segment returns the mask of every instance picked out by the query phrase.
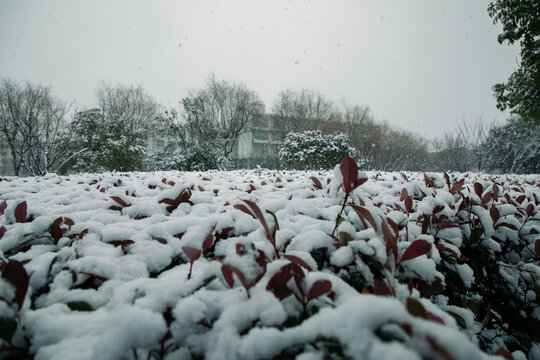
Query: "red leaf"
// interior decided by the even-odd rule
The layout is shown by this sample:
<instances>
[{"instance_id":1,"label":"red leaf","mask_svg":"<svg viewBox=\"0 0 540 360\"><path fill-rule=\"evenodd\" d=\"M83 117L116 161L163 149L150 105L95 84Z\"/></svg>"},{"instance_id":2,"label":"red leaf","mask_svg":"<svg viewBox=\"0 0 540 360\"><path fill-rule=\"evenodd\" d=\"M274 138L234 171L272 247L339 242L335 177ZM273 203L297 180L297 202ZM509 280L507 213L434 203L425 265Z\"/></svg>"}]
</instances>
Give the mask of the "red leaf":
<instances>
[{"instance_id":1,"label":"red leaf","mask_svg":"<svg viewBox=\"0 0 540 360\"><path fill-rule=\"evenodd\" d=\"M391 250L393 253L395 262L397 263L398 252L397 245L397 234L396 236L392 235L385 220L381 217L382 221L382 227L383 237L385 241L386 245L387 254L389 254Z\"/></svg>"},{"instance_id":2,"label":"red leaf","mask_svg":"<svg viewBox=\"0 0 540 360\"><path fill-rule=\"evenodd\" d=\"M190 262L194 262L199 259L202 253L202 251L203 250L189 247L182 247L182 250L186 255L189 258Z\"/></svg>"},{"instance_id":3,"label":"red leaf","mask_svg":"<svg viewBox=\"0 0 540 360\"><path fill-rule=\"evenodd\" d=\"M234 208L243 212L253 217L254 218L256 218L246 206L242 204L237 204L233 206Z\"/></svg>"},{"instance_id":4,"label":"red leaf","mask_svg":"<svg viewBox=\"0 0 540 360\"><path fill-rule=\"evenodd\" d=\"M408 260L427 254L431 251L431 243L425 240L420 239L415 241L406 249L406 250L402 256L400 262Z\"/></svg>"},{"instance_id":5,"label":"red leaf","mask_svg":"<svg viewBox=\"0 0 540 360\"><path fill-rule=\"evenodd\" d=\"M520 205L522 204L526 197L525 195L521 195L517 197L516 200Z\"/></svg>"},{"instance_id":6,"label":"red leaf","mask_svg":"<svg viewBox=\"0 0 540 360\"><path fill-rule=\"evenodd\" d=\"M303 284L305 276L304 272L303 271L300 266L296 265L295 263L291 263L290 269L294 279L297 288L304 297L304 291Z\"/></svg>"},{"instance_id":7,"label":"red leaf","mask_svg":"<svg viewBox=\"0 0 540 360\"><path fill-rule=\"evenodd\" d=\"M450 183L450 179L447 173L445 172L443 172L444 177L448 188L449 190L451 186Z\"/></svg>"},{"instance_id":8,"label":"red leaf","mask_svg":"<svg viewBox=\"0 0 540 360\"><path fill-rule=\"evenodd\" d=\"M535 254L537 258L540 258L540 239L536 239L535 242Z\"/></svg>"},{"instance_id":9,"label":"red leaf","mask_svg":"<svg viewBox=\"0 0 540 360\"><path fill-rule=\"evenodd\" d=\"M224 264L222 267L222 273L225 280L231 289L234 285L234 279L232 273L232 268L230 265Z\"/></svg>"},{"instance_id":10,"label":"red leaf","mask_svg":"<svg viewBox=\"0 0 540 360\"><path fill-rule=\"evenodd\" d=\"M7 230L4 226L1 226L0 229L0 239L2 239L5 234Z\"/></svg>"},{"instance_id":11,"label":"red leaf","mask_svg":"<svg viewBox=\"0 0 540 360\"><path fill-rule=\"evenodd\" d=\"M16 288L15 297L15 302L19 305L18 307L19 311L22 307L25 298L29 283L29 277L26 272L22 264L15 260L10 260L5 266L2 273L2 277L9 282Z\"/></svg>"},{"instance_id":12,"label":"red leaf","mask_svg":"<svg viewBox=\"0 0 540 360\"><path fill-rule=\"evenodd\" d=\"M528 216L532 216L532 215L534 211L534 205L531 203L527 206L526 211Z\"/></svg>"},{"instance_id":13,"label":"red leaf","mask_svg":"<svg viewBox=\"0 0 540 360\"><path fill-rule=\"evenodd\" d=\"M360 218L361 219L366 219L371 225L376 232L377 230L377 224L373 217L368 209L364 208L364 207L353 204L350 204L350 205Z\"/></svg>"},{"instance_id":14,"label":"red leaf","mask_svg":"<svg viewBox=\"0 0 540 360\"><path fill-rule=\"evenodd\" d=\"M323 188L321 183L316 177L312 176L311 179L313 181L314 185L317 189L321 189Z\"/></svg>"},{"instance_id":15,"label":"red leaf","mask_svg":"<svg viewBox=\"0 0 540 360\"><path fill-rule=\"evenodd\" d=\"M445 324L443 320L441 318L434 314L428 311L427 314L427 318L430 320L444 325Z\"/></svg>"},{"instance_id":16,"label":"red leaf","mask_svg":"<svg viewBox=\"0 0 540 360\"><path fill-rule=\"evenodd\" d=\"M426 338L434 350L438 352L441 356L442 357L436 357L438 358L448 360L453 360L453 358L448 351L437 342L432 336L428 335Z\"/></svg>"},{"instance_id":17,"label":"red leaf","mask_svg":"<svg viewBox=\"0 0 540 360\"><path fill-rule=\"evenodd\" d=\"M506 227L510 229L518 231L516 230L518 230L516 226L512 224L503 222L503 223L498 224L496 227L496 228L501 227L501 226Z\"/></svg>"},{"instance_id":18,"label":"red leaf","mask_svg":"<svg viewBox=\"0 0 540 360\"><path fill-rule=\"evenodd\" d=\"M168 243L166 239L165 238L157 237L152 235L152 239L157 241L162 244L166 244Z\"/></svg>"},{"instance_id":19,"label":"red leaf","mask_svg":"<svg viewBox=\"0 0 540 360\"><path fill-rule=\"evenodd\" d=\"M490 209L490 216L494 224L497 220L498 220L500 216L499 213L498 209L494 206L493 205Z\"/></svg>"},{"instance_id":20,"label":"red leaf","mask_svg":"<svg viewBox=\"0 0 540 360\"><path fill-rule=\"evenodd\" d=\"M233 287L234 283L233 273L236 274L245 289L247 293L248 297L250 297L249 291L249 287L247 281L243 272L236 268L230 265L224 264L222 267L222 273L226 281L231 288Z\"/></svg>"},{"instance_id":21,"label":"red leaf","mask_svg":"<svg viewBox=\"0 0 540 360\"><path fill-rule=\"evenodd\" d=\"M203 251L205 252L212 246L213 242L213 234L211 233L207 235L203 243Z\"/></svg>"},{"instance_id":22,"label":"red leaf","mask_svg":"<svg viewBox=\"0 0 540 360\"><path fill-rule=\"evenodd\" d=\"M391 296L394 294L393 293L387 285L383 282L377 279L374 279L373 284L373 292L375 295L386 296Z\"/></svg>"},{"instance_id":23,"label":"red leaf","mask_svg":"<svg viewBox=\"0 0 540 360\"><path fill-rule=\"evenodd\" d=\"M283 257L296 264L305 268L309 271L312 271L312 269L305 261L298 257L294 255L286 254L284 254Z\"/></svg>"},{"instance_id":24,"label":"red leaf","mask_svg":"<svg viewBox=\"0 0 540 360\"><path fill-rule=\"evenodd\" d=\"M422 297L428 298L435 295L440 294L444 289L442 285L442 280L441 282L440 278L436 277L432 284L428 284L424 282L420 282L417 287Z\"/></svg>"},{"instance_id":25,"label":"red leaf","mask_svg":"<svg viewBox=\"0 0 540 360\"><path fill-rule=\"evenodd\" d=\"M510 360L514 360L514 359L511 353L506 349L502 347L500 347L495 353L495 355L504 357L505 359Z\"/></svg>"},{"instance_id":26,"label":"red leaf","mask_svg":"<svg viewBox=\"0 0 540 360\"><path fill-rule=\"evenodd\" d=\"M488 192L482 197L481 202L482 205L486 205L492 198L492 196L491 192Z\"/></svg>"},{"instance_id":27,"label":"red leaf","mask_svg":"<svg viewBox=\"0 0 540 360\"><path fill-rule=\"evenodd\" d=\"M451 255L457 259L458 257L457 253L451 249L448 248L441 244L435 244L436 248L440 251L444 251L449 253Z\"/></svg>"},{"instance_id":28,"label":"red leaf","mask_svg":"<svg viewBox=\"0 0 540 360\"><path fill-rule=\"evenodd\" d=\"M400 201L404 201L408 195L408 192L406 188L404 188L401 193Z\"/></svg>"},{"instance_id":29,"label":"red leaf","mask_svg":"<svg viewBox=\"0 0 540 360\"><path fill-rule=\"evenodd\" d=\"M493 195L493 199L496 201L498 199L499 187L495 184L493 184L492 191Z\"/></svg>"},{"instance_id":30,"label":"red leaf","mask_svg":"<svg viewBox=\"0 0 540 360\"><path fill-rule=\"evenodd\" d=\"M244 245L239 243L237 243L235 248L237 255L244 255L246 254L246 250Z\"/></svg>"},{"instance_id":31,"label":"red leaf","mask_svg":"<svg viewBox=\"0 0 540 360\"><path fill-rule=\"evenodd\" d=\"M476 194L480 198L482 198L483 188L482 184L475 182L474 185L474 190Z\"/></svg>"},{"instance_id":32,"label":"red leaf","mask_svg":"<svg viewBox=\"0 0 540 360\"><path fill-rule=\"evenodd\" d=\"M175 205L175 201L172 199L168 198L164 198L157 202L160 204L164 203L169 205L173 205L173 206Z\"/></svg>"},{"instance_id":33,"label":"red leaf","mask_svg":"<svg viewBox=\"0 0 540 360\"><path fill-rule=\"evenodd\" d=\"M61 227L59 226L63 223L63 219L64 218L60 217L53 221L53 222L50 226L49 231L55 243L56 245L60 239L63 235L63 231Z\"/></svg>"},{"instance_id":34,"label":"red leaf","mask_svg":"<svg viewBox=\"0 0 540 360\"><path fill-rule=\"evenodd\" d=\"M435 187L435 185L433 179L429 178L424 172L424 180L426 187Z\"/></svg>"},{"instance_id":35,"label":"red leaf","mask_svg":"<svg viewBox=\"0 0 540 360\"><path fill-rule=\"evenodd\" d=\"M128 251L127 247L135 242L132 240L114 240L109 242L108 243L114 246L120 246L123 254L126 255L127 255Z\"/></svg>"},{"instance_id":36,"label":"red leaf","mask_svg":"<svg viewBox=\"0 0 540 360\"><path fill-rule=\"evenodd\" d=\"M410 196L406 196L405 201L405 206L407 213L410 213L412 209L413 203L412 198Z\"/></svg>"},{"instance_id":37,"label":"red leaf","mask_svg":"<svg viewBox=\"0 0 540 360\"><path fill-rule=\"evenodd\" d=\"M450 193L454 194L463 190L464 178L462 178L462 179L454 183L451 189L450 188Z\"/></svg>"},{"instance_id":38,"label":"red leaf","mask_svg":"<svg viewBox=\"0 0 540 360\"><path fill-rule=\"evenodd\" d=\"M121 198L117 196L111 196L111 199L118 203L119 204L123 207L128 207L131 205L129 205Z\"/></svg>"},{"instance_id":39,"label":"red leaf","mask_svg":"<svg viewBox=\"0 0 540 360\"><path fill-rule=\"evenodd\" d=\"M348 155L346 155L343 160L340 166L340 170L343 178L343 188L345 192L346 196L353 190L356 184L357 179L358 175L358 168L356 162Z\"/></svg>"},{"instance_id":40,"label":"red leaf","mask_svg":"<svg viewBox=\"0 0 540 360\"><path fill-rule=\"evenodd\" d=\"M292 295L292 291L287 287L287 282L291 279L292 275L291 270L291 263L284 266L274 274L268 283L266 289L272 292L278 299L282 300L286 298L291 295Z\"/></svg>"},{"instance_id":41,"label":"red leaf","mask_svg":"<svg viewBox=\"0 0 540 360\"><path fill-rule=\"evenodd\" d=\"M307 302L329 293L332 289L332 283L328 280L317 280L311 287L308 293L307 300Z\"/></svg>"},{"instance_id":42,"label":"red leaf","mask_svg":"<svg viewBox=\"0 0 540 360\"><path fill-rule=\"evenodd\" d=\"M25 222L26 221L27 213L27 205L26 201L21 202L23 203L19 203L15 209L15 214L16 222L21 223Z\"/></svg>"},{"instance_id":43,"label":"red leaf","mask_svg":"<svg viewBox=\"0 0 540 360\"><path fill-rule=\"evenodd\" d=\"M188 202L192 195L192 191L188 188L184 188L180 193L177 199L178 200L180 200L180 203L184 202Z\"/></svg>"},{"instance_id":44,"label":"red leaf","mask_svg":"<svg viewBox=\"0 0 540 360\"><path fill-rule=\"evenodd\" d=\"M7 207L7 202L5 199L0 206L0 215L3 215L5 211L5 210Z\"/></svg>"},{"instance_id":45,"label":"red leaf","mask_svg":"<svg viewBox=\"0 0 540 360\"><path fill-rule=\"evenodd\" d=\"M253 211L261 223L263 227L266 232L268 238L274 247L275 252L276 250L276 255L279 255L277 254L277 250L275 247L275 241L272 233L269 228L263 215L258 205L251 201L247 200L243 200Z\"/></svg>"},{"instance_id":46,"label":"red leaf","mask_svg":"<svg viewBox=\"0 0 540 360\"><path fill-rule=\"evenodd\" d=\"M82 231L80 233L78 237L80 238L78 239L83 239L86 234L88 234L89 231L87 227L86 229L85 229Z\"/></svg>"},{"instance_id":47,"label":"red leaf","mask_svg":"<svg viewBox=\"0 0 540 360\"><path fill-rule=\"evenodd\" d=\"M354 188L356 188L360 186L369 180L368 179L367 177L363 178L359 178L356 180Z\"/></svg>"}]
</instances>

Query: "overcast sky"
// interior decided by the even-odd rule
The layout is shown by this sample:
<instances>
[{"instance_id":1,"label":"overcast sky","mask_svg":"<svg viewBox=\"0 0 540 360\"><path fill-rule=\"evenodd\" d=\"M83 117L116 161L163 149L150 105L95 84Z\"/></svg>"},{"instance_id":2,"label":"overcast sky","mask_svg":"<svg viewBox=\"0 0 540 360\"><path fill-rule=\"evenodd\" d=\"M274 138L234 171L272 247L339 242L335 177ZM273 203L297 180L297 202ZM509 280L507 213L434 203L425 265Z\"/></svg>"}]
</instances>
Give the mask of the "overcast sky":
<instances>
[{"instance_id":1,"label":"overcast sky","mask_svg":"<svg viewBox=\"0 0 540 360\"><path fill-rule=\"evenodd\" d=\"M517 65L519 48L499 45L496 39L502 28L493 24L486 11L489 0L413 0L291 1L269 0L219 1L59 1L0 0L0 77L33 82L51 86L55 94L67 102L76 101L78 109L95 104L95 90L101 80L111 84L141 84L159 103L174 107L188 91L202 87L212 71L220 79L242 82L258 93L269 111L280 90L307 88L317 90L332 100L370 106L376 119L387 121L394 126L429 137L440 136L461 121L473 122L479 119L503 121L506 116L496 109L491 88L494 83L505 81Z\"/></svg>"}]
</instances>

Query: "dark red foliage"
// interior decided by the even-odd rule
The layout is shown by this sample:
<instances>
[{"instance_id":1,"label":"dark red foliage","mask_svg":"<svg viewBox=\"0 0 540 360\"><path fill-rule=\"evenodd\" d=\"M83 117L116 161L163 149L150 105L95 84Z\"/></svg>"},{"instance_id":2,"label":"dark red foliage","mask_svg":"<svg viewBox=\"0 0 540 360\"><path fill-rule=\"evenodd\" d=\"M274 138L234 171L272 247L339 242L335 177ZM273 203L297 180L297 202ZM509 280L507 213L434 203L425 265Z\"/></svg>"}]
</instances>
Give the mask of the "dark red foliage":
<instances>
[{"instance_id":1,"label":"dark red foliage","mask_svg":"<svg viewBox=\"0 0 540 360\"><path fill-rule=\"evenodd\" d=\"M321 183L318 178L317 178L313 176L312 175L311 180L312 180L315 187L315 188L320 189L322 189L323 188Z\"/></svg>"},{"instance_id":2,"label":"dark red foliage","mask_svg":"<svg viewBox=\"0 0 540 360\"><path fill-rule=\"evenodd\" d=\"M315 282L311 287L308 293L307 298L307 302L329 293L331 292L332 288L332 283L328 280L321 279L316 281Z\"/></svg>"},{"instance_id":3,"label":"dark red foliage","mask_svg":"<svg viewBox=\"0 0 540 360\"><path fill-rule=\"evenodd\" d=\"M25 222L27 217L27 202L25 201L21 202L23 203L19 203L15 209L15 214L16 222L21 223Z\"/></svg>"},{"instance_id":4,"label":"dark red foliage","mask_svg":"<svg viewBox=\"0 0 540 360\"><path fill-rule=\"evenodd\" d=\"M202 253L202 250L200 249L188 247L182 247L182 250L186 255L190 261L190 262L194 262L198 260L200 257Z\"/></svg>"},{"instance_id":5,"label":"dark red foliage","mask_svg":"<svg viewBox=\"0 0 540 360\"><path fill-rule=\"evenodd\" d=\"M431 243L425 240L420 239L411 243L411 244L402 255L400 262L416 258L417 257L427 254L431 251Z\"/></svg>"},{"instance_id":6,"label":"dark red foliage","mask_svg":"<svg viewBox=\"0 0 540 360\"><path fill-rule=\"evenodd\" d=\"M22 307L27 291L30 279L25 270L22 264L18 261L14 260L11 260L5 264L2 273L2 278L9 282L14 286L16 290L15 295L15 301L18 305L19 311Z\"/></svg>"},{"instance_id":7,"label":"dark red foliage","mask_svg":"<svg viewBox=\"0 0 540 360\"><path fill-rule=\"evenodd\" d=\"M284 254L283 257L296 264L303 267L309 271L312 271L312 269L305 261L298 257L294 255L288 254Z\"/></svg>"}]
</instances>

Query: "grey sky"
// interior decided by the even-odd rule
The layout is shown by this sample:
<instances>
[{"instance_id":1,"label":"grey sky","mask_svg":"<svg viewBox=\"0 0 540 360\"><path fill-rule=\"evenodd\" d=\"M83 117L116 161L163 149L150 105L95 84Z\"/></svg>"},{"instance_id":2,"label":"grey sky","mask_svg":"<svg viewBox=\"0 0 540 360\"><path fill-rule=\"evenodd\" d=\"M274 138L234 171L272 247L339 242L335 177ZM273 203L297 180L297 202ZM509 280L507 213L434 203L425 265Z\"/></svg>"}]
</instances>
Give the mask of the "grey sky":
<instances>
[{"instance_id":1,"label":"grey sky","mask_svg":"<svg viewBox=\"0 0 540 360\"><path fill-rule=\"evenodd\" d=\"M54 93L67 102L75 100L79 108L92 106L95 102L94 92L101 79L108 83L141 84L159 103L174 107L188 91L202 87L212 71L220 79L242 82L261 96L269 111L280 90L306 88L314 89L333 100L370 106L377 120L386 120L392 125L427 136L440 136L462 120L472 122L480 118L502 121L506 116L496 109L491 89L494 83L504 81L517 65L519 48L498 45L496 38L501 28L492 24L486 10L489 0L299 1L264 0L224 1L49 1L0 0L0 77L30 81L52 86Z\"/></svg>"}]
</instances>

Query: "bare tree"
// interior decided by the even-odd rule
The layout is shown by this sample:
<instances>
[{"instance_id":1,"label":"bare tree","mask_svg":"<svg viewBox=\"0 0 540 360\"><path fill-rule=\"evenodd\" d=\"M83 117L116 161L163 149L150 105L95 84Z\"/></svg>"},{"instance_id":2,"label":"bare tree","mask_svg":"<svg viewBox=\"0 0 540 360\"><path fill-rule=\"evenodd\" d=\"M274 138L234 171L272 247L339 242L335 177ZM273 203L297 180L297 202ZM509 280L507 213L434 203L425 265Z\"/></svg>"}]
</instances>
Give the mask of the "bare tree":
<instances>
[{"instance_id":1,"label":"bare tree","mask_svg":"<svg viewBox=\"0 0 540 360\"><path fill-rule=\"evenodd\" d=\"M461 138L474 157L473 163L474 161L475 170L480 171L483 169L488 155L485 150L484 144L487 140L491 129L495 125L486 123L483 119L480 119L472 124L468 124L464 121L457 126L456 134L458 138Z\"/></svg>"},{"instance_id":2,"label":"bare tree","mask_svg":"<svg viewBox=\"0 0 540 360\"><path fill-rule=\"evenodd\" d=\"M61 139L65 129L64 117L67 111L66 105L52 96L50 88L39 85L35 86L29 83L21 85L9 80L5 79L0 82L0 129L4 135L12 154L12 158L15 174L19 175L22 171L28 175L42 175L51 171L58 171L57 167L61 162L66 151L65 142Z\"/></svg>"},{"instance_id":3,"label":"bare tree","mask_svg":"<svg viewBox=\"0 0 540 360\"><path fill-rule=\"evenodd\" d=\"M213 142L220 147L224 156L228 158L232 152L238 140L239 136L249 130L249 125L257 118L264 114L264 105L256 93L248 89L245 85L216 80L213 74L209 79L205 88L194 93L190 96L182 100L190 133L199 141Z\"/></svg>"},{"instance_id":4,"label":"bare tree","mask_svg":"<svg viewBox=\"0 0 540 360\"><path fill-rule=\"evenodd\" d=\"M474 161L473 154L469 147L469 145L463 136L457 133L446 133L443 138L432 141L432 145L436 152L434 170L441 171L447 171L447 170L464 172L470 170Z\"/></svg>"},{"instance_id":5,"label":"bare tree","mask_svg":"<svg viewBox=\"0 0 540 360\"><path fill-rule=\"evenodd\" d=\"M283 127L290 132L300 132L312 130L321 130L326 133L335 132L335 124L339 121L340 117L339 111L333 102L325 98L318 92L305 89L298 90L300 91L286 90L280 92L277 99L272 108L272 113L283 119Z\"/></svg>"},{"instance_id":6,"label":"bare tree","mask_svg":"<svg viewBox=\"0 0 540 360\"><path fill-rule=\"evenodd\" d=\"M108 121L121 123L128 127L130 131L147 130L152 126L158 114L158 105L150 95L146 94L141 86L126 86L118 85L113 87L103 83L97 90L98 107L102 112L105 120Z\"/></svg>"}]
</instances>

